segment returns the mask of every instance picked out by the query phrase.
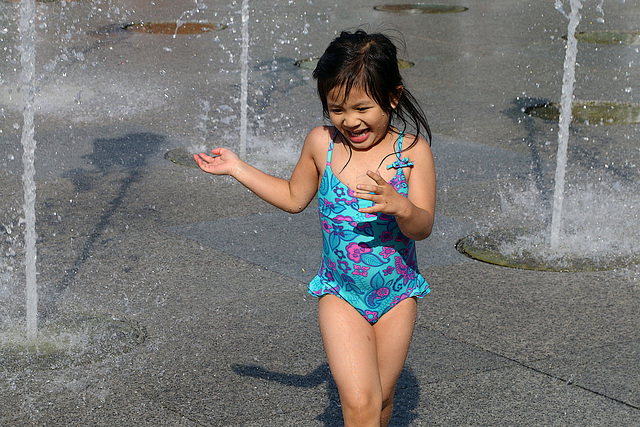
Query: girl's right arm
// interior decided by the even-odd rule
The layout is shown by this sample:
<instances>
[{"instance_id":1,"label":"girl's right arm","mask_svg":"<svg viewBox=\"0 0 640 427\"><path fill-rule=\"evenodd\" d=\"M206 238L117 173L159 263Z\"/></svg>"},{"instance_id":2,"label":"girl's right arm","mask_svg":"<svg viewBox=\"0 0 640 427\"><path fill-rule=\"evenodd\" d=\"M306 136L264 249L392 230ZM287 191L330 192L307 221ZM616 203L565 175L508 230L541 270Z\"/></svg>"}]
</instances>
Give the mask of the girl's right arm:
<instances>
[{"instance_id":1,"label":"girl's right arm","mask_svg":"<svg viewBox=\"0 0 640 427\"><path fill-rule=\"evenodd\" d=\"M195 161L203 171L216 175L229 175L233 177L265 201L285 211L292 213L301 212L309 203L318 191L319 179L319 171L316 159L322 158L322 146L328 147L327 132L326 128L319 127L310 132L306 139L299 159L289 180L282 179L265 173L243 161L232 151L224 148L217 148L212 150L213 157L203 153L194 156Z\"/></svg>"}]
</instances>

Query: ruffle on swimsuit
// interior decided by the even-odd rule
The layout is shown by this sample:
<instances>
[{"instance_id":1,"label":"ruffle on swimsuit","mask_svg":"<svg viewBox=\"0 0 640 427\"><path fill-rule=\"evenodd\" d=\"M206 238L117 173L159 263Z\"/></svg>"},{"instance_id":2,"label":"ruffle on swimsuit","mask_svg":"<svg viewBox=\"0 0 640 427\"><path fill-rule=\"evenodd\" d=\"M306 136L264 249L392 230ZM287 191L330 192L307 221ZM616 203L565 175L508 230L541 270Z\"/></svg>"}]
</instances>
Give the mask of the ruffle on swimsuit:
<instances>
[{"instance_id":1,"label":"ruffle on swimsuit","mask_svg":"<svg viewBox=\"0 0 640 427\"><path fill-rule=\"evenodd\" d=\"M419 272L416 261L415 241L403 235L394 217L384 214L367 214L357 211L361 207L373 206L373 202L356 198L353 191L341 182L332 172L331 160L336 132L328 148L327 162L318 193L319 214L323 232L323 249L321 266L318 273L308 286L308 292L317 297L329 294L339 296L355 308L369 323L374 324L384 314L401 301L410 297L422 297L430 292L429 285ZM412 166L400 157L403 134L399 134L397 161L390 165L398 170L389 183L402 195L409 196L403 167Z\"/></svg>"}]
</instances>

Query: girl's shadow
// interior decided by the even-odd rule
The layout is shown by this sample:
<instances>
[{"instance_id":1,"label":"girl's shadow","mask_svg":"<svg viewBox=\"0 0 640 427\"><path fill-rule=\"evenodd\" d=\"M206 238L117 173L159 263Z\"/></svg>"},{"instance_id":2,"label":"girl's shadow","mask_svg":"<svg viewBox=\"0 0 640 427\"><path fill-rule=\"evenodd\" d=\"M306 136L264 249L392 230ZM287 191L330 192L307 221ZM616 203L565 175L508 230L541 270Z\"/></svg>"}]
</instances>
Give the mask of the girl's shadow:
<instances>
[{"instance_id":1,"label":"girl's shadow","mask_svg":"<svg viewBox=\"0 0 640 427\"><path fill-rule=\"evenodd\" d=\"M328 364L324 363L307 375L288 374L270 371L256 365L233 365L232 369L236 374L276 382L288 386L303 388L313 388L323 383L327 383L328 402L324 412L315 418L328 427L332 427L342 425L342 415L337 387L332 378ZM411 422L418 417L414 412L419 402L419 389L417 380L409 368L405 367L401 374L396 388L394 414L390 426L409 426Z\"/></svg>"}]
</instances>

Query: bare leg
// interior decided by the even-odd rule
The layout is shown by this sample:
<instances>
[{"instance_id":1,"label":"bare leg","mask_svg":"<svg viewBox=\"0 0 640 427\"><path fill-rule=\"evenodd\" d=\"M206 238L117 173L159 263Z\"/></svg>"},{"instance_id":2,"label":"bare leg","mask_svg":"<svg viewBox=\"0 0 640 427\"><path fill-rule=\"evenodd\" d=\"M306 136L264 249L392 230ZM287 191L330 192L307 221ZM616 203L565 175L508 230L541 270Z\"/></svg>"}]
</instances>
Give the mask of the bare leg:
<instances>
[{"instance_id":1,"label":"bare leg","mask_svg":"<svg viewBox=\"0 0 640 427\"><path fill-rule=\"evenodd\" d=\"M360 426L377 427L381 425L380 417L382 408L382 390L378 368L377 347L376 338L373 327L348 303L334 295L327 295L320 298L319 303L319 323L327 359L340 396L345 427Z\"/></svg>"},{"instance_id":2,"label":"bare leg","mask_svg":"<svg viewBox=\"0 0 640 427\"><path fill-rule=\"evenodd\" d=\"M385 427L389 424L393 410L393 402L396 385L405 363L415 324L417 309L417 303L415 298L407 298L383 315L373 326L376 338L378 366L383 398L381 421L380 426Z\"/></svg>"},{"instance_id":3,"label":"bare leg","mask_svg":"<svg viewBox=\"0 0 640 427\"><path fill-rule=\"evenodd\" d=\"M319 315L320 327L326 354L333 377L338 387L341 401L345 426L380 426L385 427L389 424L393 410L393 401L396 385L405 363L416 319L417 305L415 297L406 299L385 314L372 326L348 303L336 296L328 295L321 298L319 304Z\"/></svg>"}]
</instances>

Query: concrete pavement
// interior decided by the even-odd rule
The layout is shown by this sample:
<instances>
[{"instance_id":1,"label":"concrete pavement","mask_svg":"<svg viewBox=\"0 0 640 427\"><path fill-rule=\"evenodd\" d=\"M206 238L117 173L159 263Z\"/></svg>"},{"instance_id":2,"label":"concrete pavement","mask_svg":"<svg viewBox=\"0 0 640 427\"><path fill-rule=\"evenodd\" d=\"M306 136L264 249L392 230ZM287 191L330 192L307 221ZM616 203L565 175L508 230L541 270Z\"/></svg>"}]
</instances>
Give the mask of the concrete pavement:
<instances>
[{"instance_id":1,"label":"concrete pavement","mask_svg":"<svg viewBox=\"0 0 640 427\"><path fill-rule=\"evenodd\" d=\"M92 356L19 364L3 349L0 377L0 425L341 426L338 396L325 359L317 324L317 301L306 293L306 282L316 273L321 242L314 201L305 212L292 216L270 207L229 178L208 176L196 169L164 160L166 152L184 147L225 145L238 148L240 4L205 1L205 8L185 1L39 3L39 109L36 132L37 148L39 283L43 318L79 313L129 325L104 339L113 345ZM559 100L566 20L548 2L492 1L465 4L467 12L441 15L387 14L373 10L376 2L364 1L342 5L319 0L284 4L251 1L249 160L282 177L292 168L306 131L323 122L310 71L296 67L294 61L319 55L338 30L367 24L371 28L398 28L406 38L406 59L416 64L404 73L408 86L424 106L432 123L438 180L438 212L433 236L418 244L419 265L433 292L421 301L412 346L397 391L393 426L640 425L640 274L637 268L598 272L558 273L503 268L469 259L455 250L457 240L478 229L500 225L504 196L534 186L547 195L552 188L557 124L528 117L521 109L542 100ZM569 180L596 181L603 176L636 195L638 187L638 125L600 126L572 126ZM21 199L20 116L16 94L15 4L0 2L0 20L7 29L1 42L9 54L1 67L0 204L3 224L18 224ZM595 46L580 44L576 97L633 102L638 90L637 46ZM192 9L191 19L226 24L228 29L200 35L170 36L126 33L112 26L134 21L169 21ZM586 2L580 30L637 28L640 3L630 0L606 3L603 25L594 2ZM10 312L20 314L20 259L5 258L15 268L1 295Z\"/></svg>"}]
</instances>

